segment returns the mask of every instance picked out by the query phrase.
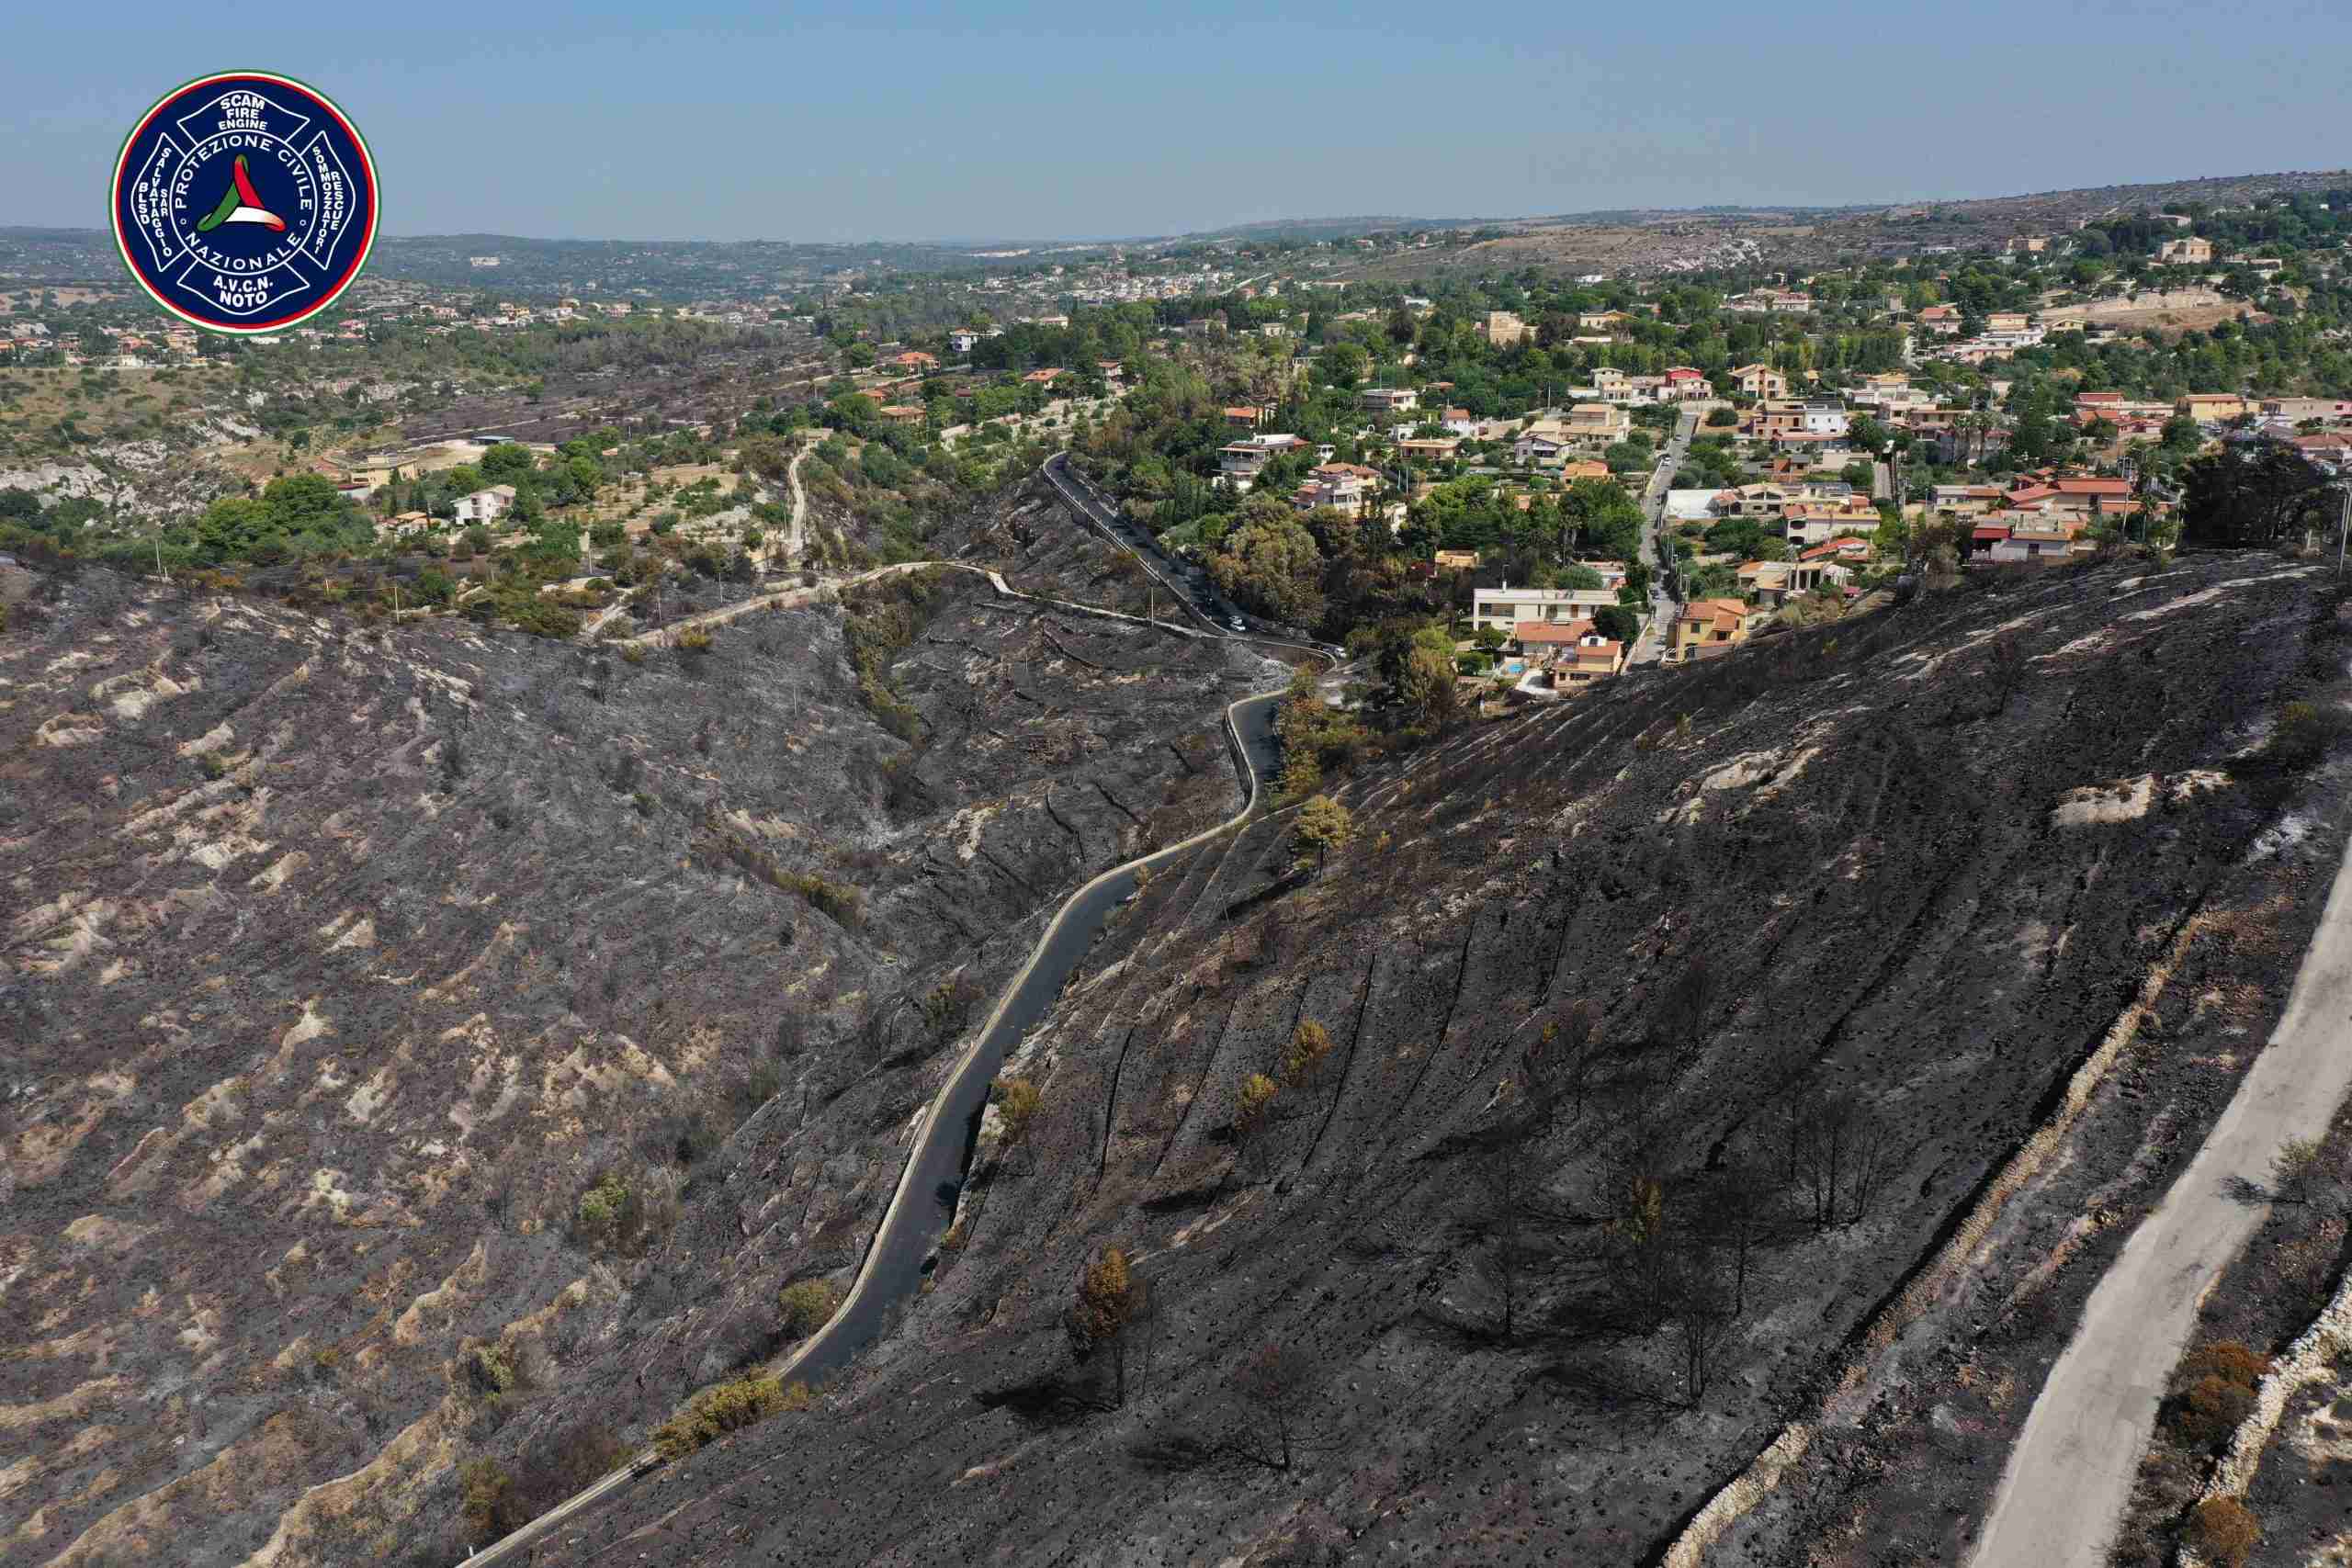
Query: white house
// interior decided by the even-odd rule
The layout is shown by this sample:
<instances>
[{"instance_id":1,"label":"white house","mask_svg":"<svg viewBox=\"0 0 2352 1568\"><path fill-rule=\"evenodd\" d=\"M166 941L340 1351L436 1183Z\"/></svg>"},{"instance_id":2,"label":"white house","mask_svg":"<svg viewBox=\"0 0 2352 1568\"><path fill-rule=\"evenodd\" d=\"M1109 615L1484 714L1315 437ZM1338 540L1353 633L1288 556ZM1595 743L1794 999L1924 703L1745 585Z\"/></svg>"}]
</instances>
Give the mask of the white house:
<instances>
[{"instance_id":1,"label":"white house","mask_svg":"<svg viewBox=\"0 0 2352 1568\"><path fill-rule=\"evenodd\" d=\"M1474 591L1474 629L1492 626L1510 637L1521 623L1535 622L1556 624L1591 618L1594 611L1617 604L1616 592L1611 590L1512 588L1507 584L1496 589L1480 589Z\"/></svg>"},{"instance_id":2,"label":"white house","mask_svg":"<svg viewBox=\"0 0 2352 1568\"><path fill-rule=\"evenodd\" d=\"M980 340L981 335L978 331L970 329L956 329L947 333L946 340L951 351L959 355L968 355Z\"/></svg>"},{"instance_id":3,"label":"white house","mask_svg":"<svg viewBox=\"0 0 2352 1568\"><path fill-rule=\"evenodd\" d=\"M478 491L459 499L455 504L456 521L461 525L479 523L487 524L512 508L515 495L514 486L501 484Z\"/></svg>"},{"instance_id":4,"label":"white house","mask_svg":"<svg viewBox=\"0 0 2352 1568\"><path fill-rule=\"evenodd\" d=\"M1804 404L1802 429L1808 434L1830 435L1843 435L1849 433L1850 419L1849 412L1840 400L1810 400Z\"/></svg>"},{"instance_id":5,"label":"white house","mask_svg":"<svg viewBox=\"0 0 2352 1568\"><path fill-rule=\"evenodd\" d=\"M1220 448L1220 474L1225 482L1236 491L1246 491L1253 485L1259 474L1274 455L1305 444L1296 434L1261 432Z\"/></svg>"}]
</instances>

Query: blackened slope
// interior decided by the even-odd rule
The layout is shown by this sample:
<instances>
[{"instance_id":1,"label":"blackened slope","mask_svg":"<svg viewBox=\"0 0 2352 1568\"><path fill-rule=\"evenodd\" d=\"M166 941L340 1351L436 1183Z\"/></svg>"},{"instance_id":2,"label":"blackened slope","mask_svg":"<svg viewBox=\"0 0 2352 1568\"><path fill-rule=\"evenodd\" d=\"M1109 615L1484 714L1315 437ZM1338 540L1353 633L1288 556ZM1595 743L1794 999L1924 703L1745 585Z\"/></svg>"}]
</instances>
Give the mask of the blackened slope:
<instances>
[{"instance_id":1,"label":"blackened slope","mask_svg":"<svg viewBox=\"0 0 2352 1568\"><path fill-rule=\"evenodd\" d=\"M45 607L13 606L0 660L7 886L8 1241L7 1343L0 1390L38 1466L9 1496L5 1527L44 1560L81 1540L81 1560L238 1560L285 1526L284 1564L380 1558L387 1536L425 1562L459 1557L453 1465L481 1453L507 1458L554 1424L589 1417L635 1438L694 1387L773 1343L777 1287L854 1261L899 1166L896 1137L965 1023L940 987L962 975L978 995L1029 946L1023 922L1147 832L1217 820L1234 807L1215 694L1249 690L1256 660L1093 617L1000 612L981 578L953 573L888 672L922 749L884 733L851 676L838 611L759 615L723 629L708 655L623 658L431 621L386 636L249 600L195 600L92 571ZM571 1234L581 1194L601 1172L619 1175L644 1225L614 1250ZM493 1402L465 1359L474 1343L499 1345L515 1385ZM308 1489L360 1472L327 1506Z\"/></svg>"},{"instance_id":2,"label":"blackened slope","mask_svg":"<svg viewBox=\"0 0 2352 1568\"><path fill-rule=\"evenodd\" d=\"M860 1562L1080 1554L1148 1562L1305 1540L1368 1558L1419 1547L1488 1561L1641 1562L1707 1491L1761 1445L1815 1364L1901 1279L2136 988L2154 951L2249 846L2273 808L2227 775L2301 660L2316 578L2276 560L2245 558L2041 578L1792 637L1462 733L1347 785L1359 840L1307 891L1229 923L1188 876L1153 889L1024 1055L1046 1096L1029 1150L981 1170L967 1247L839 1409L760 1431L692 1461L657 1500L627 1501L579 1538L566 1560L634 1562L631 1529L703 1492L658 1538L673 1562L761 1562L773 1551ZM1674 1332L1648 1326L1628 1285L1633 1156L1658 1179L1667 1224L1696 1228L1713 1211L1710 1165L1747 1156L1781 1171L1791 1109L1847 1099L1884 1152L1866 1202L1846 1184L1837 1224L1816 1232L1803 1182L1769 1179L1771 1229L1708 1392L1689 1401ZM1546 1018L1580 998L1602 1008L1605 1050L1582 1111L1564 1111L1540 1145L1543 1197L1522 1335L1500 1343L1487 1226L1462 1152L1524 1089L1523 1052ZM1164 1314L1160 1344L1125 1412L1096 1415L1037 1384L1068 1366L1059 1317L1082 1261L1113 1240L1138 1254ZM1226 1379L1245 1354L1279 1338L1316 1362L1309 1463L1288 1477L1215 1453L1238 1428ZM1261 1168L1241 1163L1231 1134L1236 1092L1307 1017L1333 1030L1333 1069L1317 1088L1285 1090ZM1283 852L1272 826L1237 842L1216 875L1245 890Z\"/></svg>"}]
</instances>

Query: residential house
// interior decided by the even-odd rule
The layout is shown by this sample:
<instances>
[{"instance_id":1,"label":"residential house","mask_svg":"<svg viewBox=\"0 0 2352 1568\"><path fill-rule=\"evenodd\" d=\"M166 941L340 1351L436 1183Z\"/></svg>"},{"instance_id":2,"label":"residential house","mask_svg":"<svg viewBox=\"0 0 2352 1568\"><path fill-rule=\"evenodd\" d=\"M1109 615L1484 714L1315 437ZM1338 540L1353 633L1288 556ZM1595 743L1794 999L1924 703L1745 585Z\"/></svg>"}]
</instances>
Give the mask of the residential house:
<instances>
[{"instance_id":1,"label":"residential house","mask_svg":"<svg viewBox=\"0 0 2352 1568\"><path fill-rule=\"evenodd\" d=\"M1528 324L1516 314L1506 311L1488 311L1480 330L1483 336L1490 345L1499 348L1512 346L1527 336L1530 331Z\"/></svg>"},{"instance_id":2,"label":"residential house","mask_svg":"<svg viewBox=\"0 0 2352 1568\"><path fill-rule=\"evenodd\" d=\"M1415 389L1397 388L1372 388L1363 389L1359 395L1360 407L1368 412L1393 413L1416 409L1419 396Z\"/></svg>"},{"instance_id":3,"label":"residential house","mask_svg":"<svg viewBox=\"0 0 2352 1568\"><path fill-rule=\"evenodd\" d=\"M1669 660L1679 661L1698 657L1747 640L1748 605L1737 597L1717 597L1690 601L1679 609L1670 629Z\"/></svg>"},{"instance_id":4,"label":"residential house","mask_svg":"<svg viewBox=\"0 0 2352 1568\"><path fill-rule=\"evenodd\" d=\"M1816 590L1839 586L1852 575L1849 570L1832 560L1817 558L1812 560L1749 561L1736 569L1742 592L1753 593L1755 604L1763 609L1777 608L1790 600Z\"/></svg>"},{"instance_id":5,"label":"residential house","mask_svg":"<svg viewBox=\"0 0 2352 1568\"><path fill-rule=\"evenodd\" d=\"M1441 438L1406 438L1396 443L1398 454L1408 461L1443 462L1452 460L1462 444L1461 438L1449 436Z\"/></svg>"},{"instance_id":6,"label":"residential house","mask_svg":"<svg viewBox=\"0 0 2352 1568\"><path fill-rule=\"evenodd\" d=\"M2308 397L2282 397L2264 400L2260 405L2262 412L2267 417L2292 423L2307 420L2352 420L2352 400Z\"/></svg>"},{"instance_id":7,"label":"residential house","mask_svg":"<svg viewBox=\"0 0 2352 1568\"><path fill-rule=\"evenodd\" d=\"M1850 564L1867 562L1873 547L1868 539L1856 536L1849 535L1834 538L1804 550L1798 557L1800 562L1833 561Z\"/></svg>"},{"instance_id":8,"label":"residential house","mask_svg":"<svg viewBox=\"0 0 2352 1568\"><path fill-rule=\"evenodd\" d=\"M1262 407L1227 407L1222 411L1225 423L1229 429L1254 430L1272 411Z\"/></svg>"},{"instance_id":9,"label":"residential house","mask_svg":"<svg viewBox=\"0 0 2352 1568\"><path fill-rule=\"evenodd\" d=\"M1580 480L1608 480L1612 477L1606 462L1592 458L1565 460L1559 467L1559 479L1563 486L1572 485Z\"/></svg>"},{"instance_id":10,"label":"residential house","mask_svg":"<svg viewBox=\"0 0 2352 1568\"><path fill-rule=\"evenodd\" d=\"M1594 633L1594 623L1588 617L1569 621L1553 622L1535 620L1518 623L1511 629L1509 646L1519 654L1548 661L1568 649L1572 649L1582 637Z\"/></svg>"},{"instance_id":11,"label":"residential house","mask_svg":"<svg viewBox=\"0 0 2352 1568\"><path fill-rule=\"evenodd\" d=\"M513 508L516 490L512 484L500 484L478 491L458 500L455 504L455 518L458 525L488 524Z\"/></svg>"},{"instance_id":12,"label":"residential house","mask_svg":"<svg viewBox=\"0 0 2352 1568\"><path fill-rule=\"evenodd\" d=\"M1849 432L1850 422L1849 413L1842 401L1836 399L1808 400L1803 404L1802 429L1808 434L1843 436Z\"/></svg>"},{"instance_id":13,"label":"residential house","mask_svg":"<svg viewBox=\"0 0 2352 1568\"><path fill-rule=\"evenodd\" d=\"M1556 624L1589 618L1596 610L1617 604L1614 590L1513 588L1507 583L1497 588L1474 590L1473 628L1491 626L1507 634L1514 632L1521 621Z\"/></svg>"},{"instance_id":14,"label":"residential house","mask_svg":"<svg viewBox=\"0 0 2352 1568\"><path fill-rule=\"evenodd\" d=\"M2211 241L2200 236L2191 236L2162 243L2157 258L2163 265L2206 265L2213 262L2214 251Z\"/></svg>"},{"instance_id":15,"label":"residential house","mask_svg":"<svg viewBox=\"0 0 2352 1568\"><path fill-rule=\"evenodd\" d=\"M1328 463L1312 469L1308 478L1294 493L1293 503L1296 510L1306 513L1327 505L1357 513L1379 489L1381 476L1376 469L1355 464Z\"/></svg>"},{"instance_id":16,"label":"residential house","mask_svg":"<svg viewBox=\"0 0 2352 1568\"><path fill-rule=\"evenodd\" d=\"M1628 312L1611 310L1596 312L1580 312L1577 317L1578 328L1589 331L1607 331L1632 320Z\"/></svg>"},{"instance_id":17,"label":"residential house","mask_svg":"<svg viewBox=\"0 0 2352 1568\"><path fill-rule=\"evenodd\" d=\"M2336 475L2352 472L2352 433L2319 433L2292 438L2290 444L2310 461Z\"/></svg>"},{"instance_id":18,"label":"residential house","mask_svg":"<svg viewBox=\"0 0 2352 1568\"><path fill-rule=\"evenodd\" d=\"M1562 423L1568 435L1592 445L1604 446L1623 441L1632 429L1631 416L1625 409L1604 403L1581 403L1572 406Z\"/></svg>"},{"instance_id":19,"label":"residential house","mask_svg":"<svg viewBox=\"0 0 2352 1568\"><path fill-rule=\"evenodd\" d=\"M1476 570L1481 563L1480 551L1441 549L1434 552L1433 564L1438 570L1453 571Z\"/></svg>"},{"instance_id":20,"label":"residential house","mask_svg":"<svg viewBox=\"0 0 2352 1568\"><path fill-rule=\"evenodd\" d=\"M885 423L905 426L922 425L925 418L925 410L922 405L893 404L881 407L878 411L878 416Z\"/></svg>"},{"instance_id":21,"label":"residential house","mask_svg":"<svg viewBox=\"0 0 2352 1568\"><path fill-rule=\"evenodd\" d=\"M1571 448L1572 442L1562 423L1557 421L1536 421L1514 439L1513 451L1516 461L1522 465L1554 466L1561 462Z\"/></svg>"},{"instance_id":22,"label":"residential house","mask_svg":"<svg viewBox=\"0 0 2352 1568\"><path fill-rule=\"evenodd\" d=\"M892 356L887 363L897 367L902 373L920 375L936 369L940 363L935 356L921 351L907 351Z\"/></svg>"},{"instance_id":23,"label":"residential house","mask_svg":"<svg viewBox=\"0 0 2352 1568\"><path fill-rule=\"evenodd\" d=\"M2233 393L2190 393L2179 399L2177 405L2177 412L2186 414L2202 423L2219 423L2254 412L2253 407L2242 395Z\"/></svg>"},{"instance_id":24,"label":"residential house","mask_svg":"<svg viewBox=\"0 0 2352 1568\"><path fill-rule=\"evenodd\" d=\"M2061 523L2029 518L2007 524L1983 522L1972 533L1972 558L2007 563L2064 560L2075 554L2075 532Z\"/></svg>"},{"instance_id":25,"label":"residential house","mask_svg":"<svg viewBox=\"0 0 2352 1568\"><path fill-rule=\"evenodd\" d=\"M1962 313L1957 307L1947 305L1932 305L1922 309L1918 313L1917 319L1920 325L1936 335L1957 336L1962 331Z\"/></svg>"},{"instance_id":26,"label":"residential house","mask_svg":"<svg viewBox=\"0 0 2352 1568\"><path fill-rule=\"evenodd\" d=\"M1475 438L1478 433L1478 423L1465 408L1448 408L1443 411L1442 424L1448 434L1465 438Z\"/></svg>"},{"instance_id":27,"label":"residential house","mask_svg":"<svg viewBox=\"0 0 2352 1568\"><path fill-rule=\"evenodd\" d=\"M977 345L982 334L974 329L963 328L952 330L946 334L946 341L951 352L960 355L968 355Z\"/></svg>"},{"instance_id":28,"label":"residential house","mask_svg":"<svg viewBox=\"0 0 2352 1568\"><path fill-rule=\"evenodd\" d=\"M1065 367L1043 367L1027 373L1021 378L1023 384L1035 384L1048 387L1060 378L1071 373Z\"/></svg>"},{"instance_id":29,"label":"residential house","mask_svg":"<svg viewBox=\"0 0 2352 1568\"><path fill-rule=\"evenodd\" d=\"M1692 367L1670 367L1665 371L1657 396L1659 400L1675 401L1713 398L1713 389L1704 373Z\"/></svg>"},{"instance_id":30,"label":"residential house","mask_svg":"<svg viewBox=\"0 0 2352 1568\"><path fill-rule=\"evenodd\" d=\"M1731 373L1740 392L1750 397L1765 400L1785 399L1789 392L1789 384L1784 374L1759 363L1738 367Z\"/></svg>"},{"instance_id":31,"label":"residential house","mask_svg":"<svg viewBox=\"0 0 2352 1568\"><path fill-rule=\"evenodd\" d=\"M1617 674L1623 669L1627 655L1625 644L1589 630L1554 661L1552 671L1555 688L1564 684L1573 687L1589 684Z\"/></svg>"},{"instance_id":32,"label":"residential house","mask_svg":"<svg viewBox=\"0 0 2352 1568\"><path fill-rule=\"evenodd\" d=\"M1935 511L1963 516L1980 515L2000 506L2004 500L2004 493L1998 487L1988 485L1939 485L1933 488L1931 504Z\"/></svg>"},{"instance_id":33,"label":"residential house","mask_svg":"<svg viewBox=\"0 0 2352 1568\"><path fill-rule=\"evenodd\" d=\"M1220 479L1236 491L1246 491L1253 485L1258 475L1274 456L1305 444L1299 436L1288 434L1259 434L1220 448Z\"/></svg>"},{"instance_id":34,"label":"residential house","mask_svg":"<svg viewBox=\"0 0 2352 1568\"><path fill-rule=\"evenodd\" d=\"M1874 506L1856 497L1843 502L1807 502L1790 503L1783 512L1789 542L1793 546L1817 546L1845 536L1871 534L1882 521Z\"/></svg>"},{"instance_id":35,"label":"residential house","mask_svg":"<svg viewBox=\"0 0 2352 1568\"><path fill-rule=\"evenodd\" d=\"M2030 313L2018 311L1993 311L1986 316L1986 330L1988 333L2013 333L2025 332L2032 326Z\"/></svg>"}]
</instances>

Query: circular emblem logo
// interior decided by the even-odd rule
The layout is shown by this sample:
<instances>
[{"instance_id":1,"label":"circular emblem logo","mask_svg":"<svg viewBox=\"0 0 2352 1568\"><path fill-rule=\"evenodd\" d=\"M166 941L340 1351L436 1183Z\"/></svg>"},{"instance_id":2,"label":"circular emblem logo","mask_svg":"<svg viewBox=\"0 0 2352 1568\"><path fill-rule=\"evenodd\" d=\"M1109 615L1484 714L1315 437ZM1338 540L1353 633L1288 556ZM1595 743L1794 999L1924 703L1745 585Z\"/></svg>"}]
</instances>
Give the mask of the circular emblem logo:
<instances>
[{"instance_id":1,"label":"circular emblem logo","mask_svg":"<svg viewBox=\"0 0 2352 1568\"><path fill-rule=\"evenodd\" d=\"M196 325L224 333L254 333L282 330L323 310L358 275L377 234L377 177L364 141L348 118L324 96L288 77L259 72L231 72L205 77L173 91L151 108L126 139L112 181L112 221L119 246L132 276L164 308Z\"/></svg>"}]
</instances>

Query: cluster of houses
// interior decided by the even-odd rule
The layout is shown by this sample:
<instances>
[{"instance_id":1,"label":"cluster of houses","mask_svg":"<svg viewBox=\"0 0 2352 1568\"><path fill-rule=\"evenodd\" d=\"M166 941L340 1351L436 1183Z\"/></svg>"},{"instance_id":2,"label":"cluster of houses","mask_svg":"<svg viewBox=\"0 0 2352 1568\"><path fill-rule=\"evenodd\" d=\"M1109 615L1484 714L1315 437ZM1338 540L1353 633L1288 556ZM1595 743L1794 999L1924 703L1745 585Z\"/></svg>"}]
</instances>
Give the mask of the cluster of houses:
<instances>
[{"instance_id":1,"label":"cluster of houses","mask_svg":"<svg viewBox=\"0 0 2352 1568\"><path fill-rule=\"evenodd\" d=\"M1561 691L1584 686L1621 672L1631 652L1625 644L1597 630L1595 616L1600 610L1615 606L1627 572L1622 563L1586 563L1600 573L1604 586L1596 589L1515 588L1509 584L1473 590L1473 629L1498 633L1518 663L1506 671L1518 677L1521 689Z\"/></svg>"}]
</instances>

